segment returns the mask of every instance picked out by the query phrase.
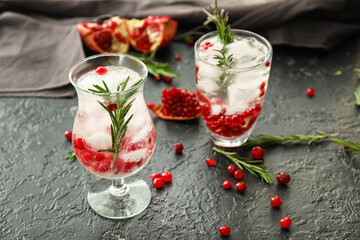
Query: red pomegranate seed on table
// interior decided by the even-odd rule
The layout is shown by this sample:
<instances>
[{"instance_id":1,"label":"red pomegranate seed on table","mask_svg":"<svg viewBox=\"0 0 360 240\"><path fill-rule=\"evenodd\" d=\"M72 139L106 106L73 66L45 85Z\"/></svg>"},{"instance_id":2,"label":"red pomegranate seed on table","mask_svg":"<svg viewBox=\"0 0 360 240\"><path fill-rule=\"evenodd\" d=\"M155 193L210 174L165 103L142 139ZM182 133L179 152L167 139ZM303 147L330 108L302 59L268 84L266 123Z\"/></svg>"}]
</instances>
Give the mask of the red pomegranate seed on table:
<instances>
[{"instance_id":1,"label":"red pomegranate seed on table","mask_svg":"<svg viewBox=\"0 0 360 240\"><path fill-rule=\"evenodd\" d=\"M276 176L276 178L278 182L278 183L283 184L287 184L290 180L290 175L285 172L279 172Z\"/></svg>"},{"instance_id":2,"label":"red pomegranate seed on table","mask_svg":"<svg viewBox=\"0 0 360 240\"><path fill-rule=\"evenodd\" d=\"M243 172L240 170L236 170L238 171L235 171L234 175L235 179L240 180L243 178Z\"/></svg>"},{"instance_id":3,"label":"red pomegranate seed on table","mask_svg":"<svg viewBox=\"0 0 360 240\"><path fill-rule=\"evenodd\" d=\"M287 217L283 217L282 219L281 217L280 224L282 228L288 228L290 227L292 223L291 219Z\"/></svg>"},{"instance_id":4,"label":"red pomegranate seed on table","mask_svg":"<svg viewBox=\"0 0 360 240\"><path fill-rule=\"evenodd\" d=\"M244 192L245 191L247 187L245 183L243 181L239 181L235 186L237 190L237 191L242 192Z\"/></svg>"},{"instance_id":5,"label":"red pomegranate seed on table","mask_svg":"<svg viewBox=\"0 0 360 240\"><path fill-rule=\"evenodd\" d=\"M183 58L179 55L178 55L174 57L176 58L175 59L178 61L182 59Z\"/></svg>"},{"instance_id":6,"label":"red pomegranate seed on table","mask_svg":"<svg viewBox=\"0 0 360 240\"><path fill-rule=\"evenodd\" d=\"M314 96L315 92L316 91L312 88L308 88L307 91L307 95L310 97Z\"/></svg>"},{"instance_id":7,"label":"red pomegranate seed on table","mask_svg":"<svg viewBox=\"0 0 360 240\"><path fill-rule=\"evenodd\" d=\"M179 142L177 144L176 142L173 146L174 151L177 153L182 153L183 149L183 144Z\"/></svg>"},{"instance_id":8,"label":"red pomegranate seed on table","mask_svg":"<svg viewBox=\"0 0 360 240\"><path fill-rule=\"evenodd\" d=\"M227 236L229 235L231 230L230 229L227 225L224 225L222 226L218 229L219 233L223 236Z\"/></svg>"},{"instance_id":9,"label":"red pomegranate seed on table","mask_svg":"<svg viewBox=\"0 0 360 240\"><path fill-rule=\"evenodd\" d=\"M162 175L159 173L155 173L151 176L151 180L153 181L157 178L162 178Z\"/></svg>"},{"instance_id":10,"label":"red pomegranate seed on table","mask_svg":"<svg viewBox=\"0 0 360 240\"><path fill-rule=\"evenodd\" d=\"M161 188L164 184L164 182L162 178L157 178L153 180L153 186L156 188Z\"/></svg>"},{"instance_id":11,"label":"red pomegranate seed on table","mask_svg":"<svg viewBox=\"0 0 360 240\"><path fill-rule=\"evenodd\" d=\"M272 206L276 207L280 207L282 203L282 199L278 196L274 196L270 199L272 200L270 201Z\"/></svg>"},{"instance_id":12,"label":"red pomegranate seed on table","mask_svg":"<svg viewBox=\"0 0 360 240\"><path fill-rule=\"evenodd\" d=\"M156 81L160 81L161 79L161 75L156 75L155 78Z\"/></svg>"},{"instance_id":13,"label":"red pomegranate seed on table","mask_svg":"<svg viewBox=\"0 0 360 240\"><path fill-rule=\"evenodd\" d=\"M214 166L216 162L214 162L216 161L210 158L207 158L206 161L207 165L212 166Z\"/></svg>"},{"instance_id":14,"label":"red pomegranate seed on table","mask_svg":"<svg viewBox=\"0 0 360 240\"><path fill-rule=\"evenodd\" d=\"M252 157L257 160L263 159L265 152L263 148L259 146L255 146L252 150L251 153Z\"/></svg>"},{"instance_id":15,"label":"red pomegranate seed on table","mask_svg":"<svg viewBox=\"0 0 360 240\"><path fill-rule=\"evenodd\" d=\"M172 174L169 172L167 171L161 174L161 175L164 182L170 182L172 179Z\"/></svg>"},{"instance_id":16,"label":"red pomegranate seed on table","mask_svg":"<svg viewBox=\"0 0 360 240\"><path fill-rule=\"evenodd\" d=\"M228 166L227 170L229 174L234 175L235 171L237 171L238 170L236 166L237 165L232 164Z\"/></svg>"},{"instance_id":17,"label":"red pomegranate seed on table","mask_svg":"<svg viewBox=\"0 0 360 240\"><path fill-rule=\"evenodd\" d=\"M105 67L101 66L98 66L100 67L96 68L96 73L100 75L103 75L107 73L107 69Z\"/></svg>"},{"instance_id":18,"label":"red pomegranate seed on table","mask_svg":"<svg viewBox=\"0 0 360 240\"><path fill-rule=\"evenodd\" d=\"M193 45L194 43L195 42L191 39L187 41L188 46L189 45Z\"/></svg>"},{"instance_id":19,"label":"red pomegranate seed on table","mask_svg":"<svg viewBox=\"0 0 360 240\"><path fill-rule=\"evenodd\" d=\"M230 189L232 185L231 181L230 180L226 180L224 181L222 186L226 189Z\"/></svg>"},{"instance_id":20,"label":"red pomegranate seed on table","mask_svg":"<svg viewBox=\"0 0 360 240\"><path fill-rule=\"evenodd\" d=\"M71 140L72 136L72 131L69 130L65 132L64 135L67 140Z\"/></svg>"}]
</instances>

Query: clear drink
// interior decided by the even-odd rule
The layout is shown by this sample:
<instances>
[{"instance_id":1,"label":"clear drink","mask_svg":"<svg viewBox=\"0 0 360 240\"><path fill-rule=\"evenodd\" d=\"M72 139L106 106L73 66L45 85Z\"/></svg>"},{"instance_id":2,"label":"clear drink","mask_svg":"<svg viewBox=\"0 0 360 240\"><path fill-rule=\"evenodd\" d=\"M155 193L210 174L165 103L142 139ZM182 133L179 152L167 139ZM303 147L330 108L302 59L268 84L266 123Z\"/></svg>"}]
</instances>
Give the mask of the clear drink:
<instances>
[{"instance_id":1,"label":"clear drink","mask_svg":"<svg viewBox=\"0 0 360 240\"><path fill-rule=\"evenodd\" d=\"M242 30L231 30L235 33L234 42L224 46L220 41L216 32L212 32L205 35L198 40L195 45L195 60L196 82L201 111L202 116L213 140L216 145L224 147L235 147L239 146L247 140L253 129L261 111L267 87L270 72L272 53L272 48L269 42L262 37L254 33ZM228 66L223 64L219 66L219 56L225 59L230 59ZM223 51L223 55L218 51Z\"/></svg>"}]
</instances>

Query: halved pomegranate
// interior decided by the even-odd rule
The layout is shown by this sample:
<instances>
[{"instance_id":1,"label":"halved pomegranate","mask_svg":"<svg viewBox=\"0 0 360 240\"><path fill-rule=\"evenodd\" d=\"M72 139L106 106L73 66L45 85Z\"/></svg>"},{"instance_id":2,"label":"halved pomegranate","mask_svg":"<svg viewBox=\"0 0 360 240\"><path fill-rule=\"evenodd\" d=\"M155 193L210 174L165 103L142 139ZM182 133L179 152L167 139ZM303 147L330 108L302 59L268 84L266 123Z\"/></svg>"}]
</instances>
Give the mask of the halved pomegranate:
<instances>
[{"instance_id":1,"label":"halved pomegranate","mask_svg":"<svg viewBox=\"0 0 360 240\"><path fill-rule=\"evenodd\" d=\"M162 48L169 44L176 32L178 23L174 20L167 16L150 16L142 20L136 19L127 20L127 29L129 37L130 43L135 49L141 52L145 53L149 53L153 52L159 48Z\"/></svg>"},{"instance_id":2,"label":"halved pomegranate","mask_svg":"<svg viewBox=\"0 0 360 240\"><path fill-rule=\"evenodd\" d=\"M118 17L113 17L106 20L103 24L93 23L80 23L77 25L77 29L81 36L86 46L92 50L98 53L105 53L109 52L118 53L126 53L129 48L129 40L126 29L126 19Z\"/></svg>"},{"instance_id":3,"label":"halved pomegranate","mask_svg":"<svg viewBox=\"0 0 360 240\"><path fill-rule=\"evenodd\" d=\"M161 99L163 104L156 104L149 102L147 105L150 110L157 116L163 119L170 120L187 120L194 119L200 117L200 108L198 100L195 93L191 92L187 89L174 88L174 87L168 90L163 88Z\"/></svg>"}]
</instances>

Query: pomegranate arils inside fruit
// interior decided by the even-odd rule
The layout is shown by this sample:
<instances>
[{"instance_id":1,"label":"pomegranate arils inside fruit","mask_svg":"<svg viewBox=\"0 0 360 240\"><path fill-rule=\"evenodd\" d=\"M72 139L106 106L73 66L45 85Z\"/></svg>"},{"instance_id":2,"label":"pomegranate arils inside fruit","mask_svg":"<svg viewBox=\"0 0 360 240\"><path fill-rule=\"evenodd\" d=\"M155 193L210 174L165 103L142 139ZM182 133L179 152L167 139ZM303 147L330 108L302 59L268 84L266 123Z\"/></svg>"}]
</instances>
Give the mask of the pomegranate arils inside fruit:
<instances>
[{"instance_id":1,"label":"pomegranate arils inside fruit","mask_svg":"<svg viewBox=\"0 0 360 240\"><path fill-rule=\"evenodd\" d=\"M171 173L167 171L167 172L162 173L161 175L164 182L170 182L172 179L172 174Z\"/></svg>"},{"instance_id":2,"label":"pomegranate arils inside fruit","mask_svg":"<svg viewBox=\"0 0 360 240\"><path fill-rule=\"evenodd\" d=\"M151 180L153 181L157 178L162 178L162 175L159 173L155 173L151 176Z\"/></svg>"},{"instance_id":3,"label":"pomegranate arils inside fruit","mask_svg":"<svg viewBox=\"0 0 360 240\"><path fill-rule=\"evenodd\" d=\"M207 158L206 161L207 165L212 166L214 166L216 162L214 162L216 161L210 158Z\"/></svg>"},{"instance_id":4,"label":"pomegranate arils inside fruit","mask_svg":"<svg viewBox=\"0 0 360 240\"><path fill-rule=\"evenodd\" d=\"M175 59L178 61L182 59L183 58L179 55L178 55L174 57L176 58Z\"/></svg>"},{"instance_id":5,"label":"pomegranate arils inside fruit","mask_svg":"<svg viewBox=\"0 0 360 240\"><path fill-rule=\"evenodd\" d=\"M290 175L285 172L281 172L276 175L276 180L277 178L278 183L283 184L287 184L290 180Z\"/></svg>"},{"instance_id":6,"label":"pomegranate arils inside fruit","mask_svg":"<svg viewBox=\"0 0 360 240\"><path fill-rule=\"evenodd\" d=\"M182 152L184 148L183 149L183 144L181 143L176 143L173 145L173 149L174 149L176 153L182 153Z\"/></svg>"},{"instance_id":7,"label":"pomegranate arils inside fruit","mask_svg":"<svg viewBox=\"0 0 360 240\"><path fill-rule=\"evenodd\" d=\"M222 226L218 229L219 233L223 236L227 236L229 235L231 230L230 229L227 225L224 225Z\"/></svg>"},{"instance_id":8,"label":"pomegranate arils inside fruit","mask_svg":"<svg viewBox=\"0 0 360 240\"><path fill-rule=\"evenodd\" d=\"M157 178L153 180L153 186L156 188L161 188L164 184L164 182L162 178Z\"/></svg>"},{"instance_id":9,"label":"pomegranate arils inside fruit","mask_svg":"<svg viewBox=\"0 0 360 240\"><path fill-rule=\"evenodd\" d=\"M292 223L291 219L287 217L283 217L282 219L281 217L280 224L282 228L288 228L290 227Z\"/></svg>"},{"instance_id":10,"label":"pomegranate arils inside fruit","mask_svg":"<svg viewBox=\"0 0 360 240\"><path fill-rule=\"evenodd\" d=\"M96 32L95 31L94 40L99 47L103 50L106 51L110 51L111 49L112 39L112 35L111 30L107 29L103 29L103 30Z\"/></svg>"},{"instance_id":11,"label":"pomegranate arils inside fruit","mask_svg":"<svg viewBox=\"0 0 360 240\"><path fill-rule=\"evenodd\" d=\"M310 97L314 96L315 92L316 91L312 88L308 88L307 91L307 95Z\"/></svg>"},{"instance_id":12,"label":"pomegranate arils inside fruit","mask_svg":"<svg viewBox=\"0 0 360 240\"><path fill-rule=\"evenodd\" d=\"M71 140L72 136L72 131L69 130L65 132L64 135L67 140Z\"/></svg>"},{"instance_id":13,"label":"pomegranate arils inside fruit","mask_svg":"<svg viewBox=\"0 0 360 240\"><path fill-rule=\"evenodd\" d=\"M107 68L106 68L102 66L98 66L100 67L96 68L96 70L95 70L97 74L102 75L106 74L107 72Z\"/></svg>"},{"instance_id":14,"label":"pomegranate arils inside fruit","mask_svg":"<svg viewBox=\"0 0 360 240\"><path fill-rule=\"evenodd\" d=\"M237 171L238 170L236 166L237 165L232 164L228 166L227 170L229 174L234 175L235 171Z\"/></svg>"},{"instance_id":15,"label":"pomegranate arils inside fruit","mask_svg":"<svg viewBox=\"0 0 360 240\"><path fill-rule=\"evenodd\" d=\"M231 181L229 180L225 180L222 185L225 189L230 189L232 185Z\"/></svg>"},{"instance_id":16,"label":"pomegranate arils inside fruit","mask_svg":"<svg viewBox=\"0 0 360 240\"><path fill-rule=\"evenodd\" d=\"M282 203L282 199L278 196L273 196L271 199L271 205L275 207L280 207Z\"/></svg>"},{"instance_id":17,"label":"pomegranate arils inside fruit","mask_svg":"<svg viewBox=\"0 0 360 240\"><path fill-rule=\"evenodd\" d=\"M240 170L236 170L234 174L235 179L240 180L243 178L243 172Z\"/></svg>"},{"instance_id":18,"label":"pomegranate arils inside fruit","mask_svg":"<svg viewBox=\"0 0 360 240\"><path fill-rule=\"evenodd\" d=\"M245 191L247 187L245 183L243 181L239 181L235 186L237 190L237 191L242 192L244 192Z\"/></svg>"},{"instance_id":19,"label":"pomegranate arils inside fruit","mask_svg":"<svg viewBox=\"0 0 360 240\"><path fill-rule=\"evenodd\" d=\"M253 148L251 152L252 157L257 160L262 159L263 159L265 152L263 148L258 146L257 146Z\"/></svg>"}]
</instances>

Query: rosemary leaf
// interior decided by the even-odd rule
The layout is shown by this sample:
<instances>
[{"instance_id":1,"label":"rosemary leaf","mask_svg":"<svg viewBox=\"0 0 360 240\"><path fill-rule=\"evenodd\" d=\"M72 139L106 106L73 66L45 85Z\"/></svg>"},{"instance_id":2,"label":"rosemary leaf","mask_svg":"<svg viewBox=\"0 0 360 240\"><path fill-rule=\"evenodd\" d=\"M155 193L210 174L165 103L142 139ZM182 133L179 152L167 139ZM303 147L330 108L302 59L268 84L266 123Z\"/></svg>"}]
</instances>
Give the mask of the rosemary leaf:
<instances>
[{"instance_id":1,"label":"rosemary leaf","mask_svg":"<svg viewBox=\"0 0 360 240\"><path fill-rule=\"evenodd\" d=\"M70 154L64 159L68 159L73 162L74 161L76 160L76 156L74 151L72 151L68 153Z\"/></svg>"},{"instance_id":2,"label":"rosemary leaf","mask_svg":"<svg viewBox=\"0 0 360 240\"><path fill-rule=\"evenodd\" d=\"M354 94L356 98L356 105L360 106L360 86L358 86L357 91L354 92Z\"/></svg>"},{"instance_id":3,"label":"rosemary leaf","mask_svg":"<svg viewBox=\"0 0 360 240\"><path fill-rule=\"evenodd\" d=\"M355 153L359 154L360 152L360 143L358 142L354 142L341 140L336 138L332 139L332 141L336 143L344 146L346 151L354 152Z\"/></svg>"}]
</instances>

